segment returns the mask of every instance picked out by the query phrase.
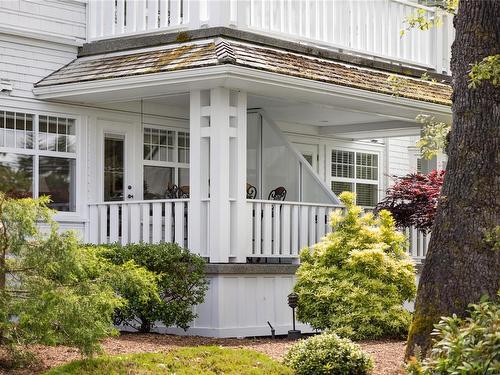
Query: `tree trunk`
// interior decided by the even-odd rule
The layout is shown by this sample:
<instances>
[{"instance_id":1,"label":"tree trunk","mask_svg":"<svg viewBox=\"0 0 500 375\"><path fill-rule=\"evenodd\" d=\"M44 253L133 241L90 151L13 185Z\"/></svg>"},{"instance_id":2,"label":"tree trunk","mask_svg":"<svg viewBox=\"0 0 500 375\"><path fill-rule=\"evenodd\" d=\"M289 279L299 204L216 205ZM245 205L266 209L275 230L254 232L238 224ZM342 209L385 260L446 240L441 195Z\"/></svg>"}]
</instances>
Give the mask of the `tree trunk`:
<instances>
[{"instance_id":1,"label":"tree trunk","mask_svg":"<svg viewBox=\"0 0 500 375\"><path fill-rule=\"evenodd\" d=\"M476 89L468 89L468 73L473 65L480 62L484 57L500 53L500 0L460 0L458 13L455 17L456 37L452 47L453 110L453 120L447 151L449 160L428 251L421 277L417 294L414 319L409 333L406 357L413 355L416 346L420 347L424 356L431 345L430 333L441 316L448 316L454 313L465 317L469 303L477 303L483 294L494 298L500 286L500 251L493 249L495 240L499 241L497 229L500 224L500 167L499 162L500 144L500 90L487 81L483 81Z\"/></svg>"}]
</instances>

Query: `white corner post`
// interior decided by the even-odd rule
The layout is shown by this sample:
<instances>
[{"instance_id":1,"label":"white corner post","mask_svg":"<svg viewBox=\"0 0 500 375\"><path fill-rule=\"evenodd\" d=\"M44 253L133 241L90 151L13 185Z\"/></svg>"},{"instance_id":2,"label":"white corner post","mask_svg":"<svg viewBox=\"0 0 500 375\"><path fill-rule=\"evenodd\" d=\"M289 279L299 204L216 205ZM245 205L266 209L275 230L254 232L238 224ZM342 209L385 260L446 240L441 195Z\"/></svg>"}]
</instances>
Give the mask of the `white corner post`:
<instances>
[{"instance_id":1,"label":"white corner post","mask_svg":"<svg viewBox=\"0 0 500 375\"><path fill-rule=\"evenodd\" d=\"M207 90L194 90L190 92L190 181L189 246L192 251L208 257L211 263L245 262L249 243L248 212L246 200L246 133L247 101L246 92L237 92L221 86Z\"/></svg>"}]
</instances>

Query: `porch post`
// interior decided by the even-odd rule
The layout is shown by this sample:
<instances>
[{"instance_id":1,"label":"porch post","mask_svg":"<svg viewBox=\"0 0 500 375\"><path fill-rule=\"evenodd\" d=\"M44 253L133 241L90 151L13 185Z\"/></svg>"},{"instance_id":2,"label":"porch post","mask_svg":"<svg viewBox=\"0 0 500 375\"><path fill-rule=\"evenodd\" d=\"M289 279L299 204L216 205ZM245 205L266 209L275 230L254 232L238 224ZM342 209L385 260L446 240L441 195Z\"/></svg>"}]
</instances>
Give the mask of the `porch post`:
<instances>
[{"instance_id":1,"label":"porch post","mask_svg":"<svg viewBox=\"0 0 500 375\"><path fill-rule=\"evenodd\" d=\"M209 90L193 90L190 94L190 148L191 152L190 175L190 211L189 215L190 247L193 251L209 257L210 263L245 262L248 239L246 189L246 112L247 108L246 93L233 91L223 87L217 87Z\"/></svg>"}]
</instances>

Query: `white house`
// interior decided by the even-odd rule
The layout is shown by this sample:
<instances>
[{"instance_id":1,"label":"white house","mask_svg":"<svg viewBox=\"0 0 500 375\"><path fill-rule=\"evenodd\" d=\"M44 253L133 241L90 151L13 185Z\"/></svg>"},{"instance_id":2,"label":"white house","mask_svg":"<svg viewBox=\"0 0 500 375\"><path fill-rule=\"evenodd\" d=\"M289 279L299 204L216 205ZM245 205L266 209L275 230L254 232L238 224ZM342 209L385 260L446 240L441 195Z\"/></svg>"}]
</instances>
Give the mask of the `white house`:
<instances>
[{"instance_id":1,"label":"white house","mask_svg":"<svg viewBox=\"0 0 500 375\"><path fill-rule=\"evenodd\" d=\"M414 145L421 131L414 117L423 113L450 122L449 50L453 37L450 20L443 14L443 26L426 31L413 30L400 37L405 17L421 9L426 17L437 17L440 10L407 0L0 0L0 189L16 196L50 195L62 229L76 229L85 241L94 243L174 241L207 258L210 290L189 333L216 336L269 335L268 320L281 334L290 328L291 319L285 296L291 291L299 248L315 243L328 231L327 216L339 203L335 194L345 190L356 191L359 205L372 207L381 199L392 175L402 175L417 169L418 153ZM417 261L424 257L428 238L410 229L410 251ZM423 72L437 81L421 79Z\"/></svg>"}]
</instances>

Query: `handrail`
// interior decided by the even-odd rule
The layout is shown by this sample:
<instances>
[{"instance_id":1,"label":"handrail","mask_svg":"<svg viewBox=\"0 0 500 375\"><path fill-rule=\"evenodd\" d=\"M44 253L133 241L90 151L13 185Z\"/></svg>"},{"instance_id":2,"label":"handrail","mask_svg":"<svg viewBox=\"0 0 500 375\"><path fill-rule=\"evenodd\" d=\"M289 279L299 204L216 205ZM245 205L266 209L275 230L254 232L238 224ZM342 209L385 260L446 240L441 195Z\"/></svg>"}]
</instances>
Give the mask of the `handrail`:
<instances>
[{"instance_id":1,"label":"handrail","mask_svg":"<svg viewBox=\"0 0 500 375\"><path fill-rule=\"evenodd\" d=\"M143 200L115 201L110 201L94 202L88 203L89 206L102 205L124 204L139 204L160 203L165 203L172 202L170 203L183 202L189 202L189 198L183 198L181 199L161 199L147 200Z\"/></svg>"}]
</instances>

